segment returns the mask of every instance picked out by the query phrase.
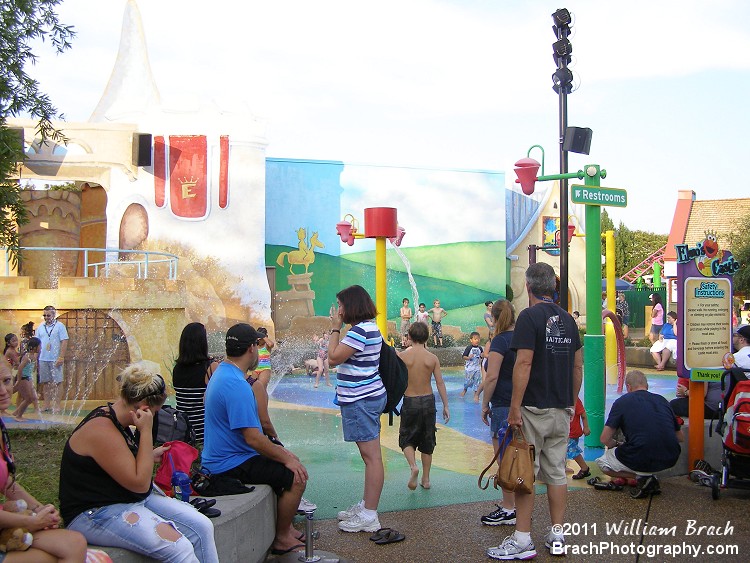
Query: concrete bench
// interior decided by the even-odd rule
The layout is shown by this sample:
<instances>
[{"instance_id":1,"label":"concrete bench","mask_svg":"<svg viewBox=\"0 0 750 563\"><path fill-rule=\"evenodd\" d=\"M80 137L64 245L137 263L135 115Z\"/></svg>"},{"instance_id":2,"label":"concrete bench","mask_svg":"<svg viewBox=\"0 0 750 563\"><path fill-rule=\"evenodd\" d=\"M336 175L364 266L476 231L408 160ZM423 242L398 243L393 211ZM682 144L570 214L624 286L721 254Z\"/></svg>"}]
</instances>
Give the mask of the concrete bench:
<instances>
[{"instance_id":1,"label":"concrete bench","mask_svg":"<svg viewBox=\"0 0 750 563\"><path fill-rule=\"evenodd\" d=\"M275 537L276 507L276 496L268 485L255 485L255 489L252 493L216 497L216 507L222 512L220 517L212 519L214 526L214 533L220 561L235 562L259 563L264 561ZM155 561L151 558L120 548L90 546L106 552L115 563L142 563Z\"/></svg>"},{"instance_id":2,"label":"concrete bench","mask_svg":"<svg viewBox=\"0 0 750 563\"><path fill-rule=\"evenodd\" d=\"M704 420L704 453L703 457L714 469L719 469L721 464L722 444L722 438L714 431L712 436L709 436L709 426L715 427L716 421ZM682 428L684 439L681 444L682 452L675 466L669 469L658 473L657 475L662 478L684 475L687 475L692 469L688 463L688 421L686 420Z\"/></svg>"}]
</instances>

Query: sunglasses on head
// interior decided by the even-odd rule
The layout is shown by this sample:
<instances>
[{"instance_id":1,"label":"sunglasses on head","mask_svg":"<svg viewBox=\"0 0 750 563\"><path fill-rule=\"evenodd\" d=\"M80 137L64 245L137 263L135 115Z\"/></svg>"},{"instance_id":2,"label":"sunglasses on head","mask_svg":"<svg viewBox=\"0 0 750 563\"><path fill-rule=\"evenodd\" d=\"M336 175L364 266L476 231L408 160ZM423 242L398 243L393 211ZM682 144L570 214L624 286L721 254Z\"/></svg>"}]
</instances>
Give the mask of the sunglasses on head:
<instances>
[{"instance_id":1,"label":"sunglasses on head","mask_svg":"<svg viewBox=\"0 0 750 563\"><path fill-rule=\"evenodd\" d=\"M165 382L163 378L159 373L155 376L158 377L160 383L158 389L138 399L138 401L142 401L152 397L161 397L166 395L166 386Z\"/></svg>"}]
</instances>

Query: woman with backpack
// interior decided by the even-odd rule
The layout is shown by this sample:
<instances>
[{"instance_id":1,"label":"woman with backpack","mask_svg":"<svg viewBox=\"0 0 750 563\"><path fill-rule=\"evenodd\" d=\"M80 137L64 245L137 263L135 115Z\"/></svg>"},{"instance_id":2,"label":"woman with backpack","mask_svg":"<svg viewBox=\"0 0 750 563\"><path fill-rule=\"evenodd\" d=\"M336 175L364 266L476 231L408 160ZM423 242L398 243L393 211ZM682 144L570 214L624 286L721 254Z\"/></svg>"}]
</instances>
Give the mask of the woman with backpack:
<instances>
[{"instance_id":1,"label":"woman with backpack","mask_svg":"<svg viewBox=\"0 0 750 563\"><path fill-rule=\"evenodd\" d=\"M344 441L356 443L365 466L365 479L363 500L348 509L338 513L339 529L349 532L374 532L381 529L377 511L384 480L384 470L380 445L380 416L385 408L387 396L379 371L380 354L383 338L374 320L377 313L375 305L366 290L357 284L340 291L337 295L338 308L333 312L331 319L331 335L328 347L328 358L331 366L337 366L337 400L341 409ZM344 323L351 325L345 337L341 339L341 330Z\"/></svg>"},{"instance_id":2,"label":"woman with backpack","mask_svg":"<svg viewBox=\"0 0 750 563\"><path fill-rule=\"evenodd\" d=\"M166 386L162 377L143 364L136 363L129 366L120 375L121 385L120 396L115 402L96 408L76 427L64 447L60 468L59 495L62 515L67 529L81 532L90 543L103 546L120 547L162 561L198 561L202 563L219 563L213 525L209 519L190 504L167 496L153 484L152 478L155 461L160 459L168 447L153 447L152 428L154 415L166 400ZM131 431L130 426L135 426L137 433Z\"/></svg>"}]
</instances>

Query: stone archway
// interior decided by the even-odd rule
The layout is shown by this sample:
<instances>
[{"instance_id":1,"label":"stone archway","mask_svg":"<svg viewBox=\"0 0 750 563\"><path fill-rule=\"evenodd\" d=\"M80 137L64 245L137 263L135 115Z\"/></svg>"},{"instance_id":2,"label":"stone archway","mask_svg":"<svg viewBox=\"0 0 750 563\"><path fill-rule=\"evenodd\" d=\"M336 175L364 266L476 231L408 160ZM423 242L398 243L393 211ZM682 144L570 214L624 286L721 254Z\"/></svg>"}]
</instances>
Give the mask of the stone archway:
<instances>
[{"instance_id":1,"label":"stone archway","mask_svg":"<svg viewBox=\"0 0 750 563\"><path fill-rule=\"evenodd\" d=\"M67 327L69 342L65 357L64 380L64 399L69 400L91 399L102 400L112 400L118 397L120 385L116 378L124 367L130 363L130 354L126 337L119 325L106 311L93 309L70 311L60 316L59 320Z\"/></svg>"}]
</instances>

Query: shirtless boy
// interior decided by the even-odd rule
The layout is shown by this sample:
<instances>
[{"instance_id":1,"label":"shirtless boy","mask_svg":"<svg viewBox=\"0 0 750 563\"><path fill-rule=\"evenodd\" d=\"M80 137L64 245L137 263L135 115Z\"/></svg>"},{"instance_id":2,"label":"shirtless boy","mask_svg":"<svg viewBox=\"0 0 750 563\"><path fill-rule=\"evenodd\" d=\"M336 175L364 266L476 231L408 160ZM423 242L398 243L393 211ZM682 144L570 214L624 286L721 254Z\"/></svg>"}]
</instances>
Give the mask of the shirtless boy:
<instances>
[{"instance_id":1,"label":"shirtless boy","mask_svg":"<svg viewBox=\"0 0 750 563\"><path fill-rule=\"evenodd\" d=\"M401 348L406 348L407 344L408 330L411 323L412 311L409 305L409 298L404 298L402 302L402 307L400 310L400 315L401 321L400 325L401 343Z\"/></svg>"},{"instance_id":2,"label":"shirtless boy","mask_svg":"<svg viewBox=\"0 0 750 563\"><path fill-rule=\"evenodd\" d=\"M433 303L433 308L429 310L432 320L433 340L436 347L438 346L438 341L441 348L443 345L441 320L447 316L447 311L440 307L440 302L437 298Z\"/></svg>"},{"instance_id":3,"label":"shirtless boy","mask_svg":"<svg viewBox=\"0 0 750 563\"><path fill-rule=\"evenodd\" d=\"M422 472L421 486L425 489L430 489L430 471L433 453L436 443L436 404L431 383L433 375L443 406L443 421L447 424L450 418L446 388L442 377L439 360L434 354L426 350L425 345L429 335L425 324L417 322L411 325L408 332L412 345L406 350L398 353L408 368L408 386L405 392L401 414L399 433L399 445L411 469L411 476L407 485L410 490L416 490L419 471L415 457L417 448L421 452Z\"/></svg>"}]
</instances>

